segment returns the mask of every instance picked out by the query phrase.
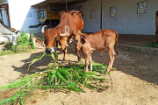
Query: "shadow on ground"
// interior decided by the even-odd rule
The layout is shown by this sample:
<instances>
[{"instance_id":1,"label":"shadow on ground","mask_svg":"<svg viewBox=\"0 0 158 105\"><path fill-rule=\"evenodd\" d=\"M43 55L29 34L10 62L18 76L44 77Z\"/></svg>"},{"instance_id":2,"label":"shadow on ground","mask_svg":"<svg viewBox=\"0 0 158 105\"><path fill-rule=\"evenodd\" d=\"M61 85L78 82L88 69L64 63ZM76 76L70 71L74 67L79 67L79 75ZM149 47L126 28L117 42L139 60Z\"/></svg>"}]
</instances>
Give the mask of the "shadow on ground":
<instances>
[{"instance_id":1,"label":"shadow on ground","mask_svg":"<svg viewBox=\"0 0 158 105\"><path fill-rule=\"evenodd\" d=\"M126 51L126 50L122 48L123 49L119 49L119 54L120 55L116 56L114 63L114 67L118 69L117 70L132 76L135 77L139 78L146 81L150 83L153 83L158 85L158 56L148 54L144 55L136 52L132 52ZM22 69L26 69L28 68L29 64L25 62L30 62L32 59L37 57L41 55L42 55L43 52L39 52L35 54L32 54L29 58L21 61L26 63L21 67L20 68L13 66L13 67L15 71L21 72L25 74L26 72L26 70L25 71ZM100 55L100 54L96 52L92 54L92 59L97 62L100 63L108 64L108 56L107 52L104 52L104 53ZM30 71L37 70L37 67L42 66L46 66L51 62L51 58L49 57L44 57L42 60L38 61L35 63L30 67ZM75 52L73 43L68 47L68 51L67 60L75 63L76 61L77 63L77 55ZM58 53L59 57L59 61L61 62L63 58L63 51L59 50ZM125 41L123 42L122 40L122 43L125 43ZM141 39L140 37L139 40ZM126 38L127 40L127 37ZM146 41L145 42L146 44Z\"/></svg>"}]
</instances>

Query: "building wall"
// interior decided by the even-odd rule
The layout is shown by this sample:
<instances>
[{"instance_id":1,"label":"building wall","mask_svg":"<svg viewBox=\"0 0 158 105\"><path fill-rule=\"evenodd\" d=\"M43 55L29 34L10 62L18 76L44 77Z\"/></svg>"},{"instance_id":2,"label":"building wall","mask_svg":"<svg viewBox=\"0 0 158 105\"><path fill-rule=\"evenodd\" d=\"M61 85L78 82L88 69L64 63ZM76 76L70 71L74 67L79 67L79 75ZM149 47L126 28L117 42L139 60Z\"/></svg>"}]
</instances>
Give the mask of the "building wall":
<instances>
[{"instance_id":1,"label":"building wall","mask_svg":"<svg viewBox=\"0 0 158 105\"><path fill-rule=\"evenodd\" d=\"M137 4L138 2L142 2L142 0L103 0L102 17L102 21L103 19L102 25L103 29L113 29L117 31L118 33L123 34L133 34L150 35L154 35L155 33L155 13L157 9L158 11L158 1L156 0L144 0L147 1L147 12L144 14L137 14ZM83 7L82 9L85 15L83 17L85 24L83 31L84 32L94 32L99 31L100 27L100 7L101 9L100 2L102 0L92 0L82 3ZM112 7L115 6L117 7L117 13L115 17L110 17L110 7ZM93 8L96 12L96 18L92 19L90 17L90 10L93 10ZM70 4L69 9L78 9L78 6L81 4L76 4L75 5L71 5Z\"/></svg>"},{"instance_id":2,"label":"building wall","mask_svg":"<svg viewBox=\"0 0 158 105\"><path fill-rule=\"evenodd\" d=\"M39 9L38 7L31 7L31 6L40 2L45 1L43 0L8 0L10 17L11 27L15 28L16 29L21 29L19 30L31 33L39 33L41 29L41 27L35 28L29 28L29 26L34 25L35 25L39 24L37 11L39 11ZM44 7L40 7L40 10L44 10L48 8L48 6L42 6ZM56 10L56 7L52 6L50 6L50 10ZM57 9L62 9L62 10L64 9L60 7Z\"/></svg>"}]
</instances>

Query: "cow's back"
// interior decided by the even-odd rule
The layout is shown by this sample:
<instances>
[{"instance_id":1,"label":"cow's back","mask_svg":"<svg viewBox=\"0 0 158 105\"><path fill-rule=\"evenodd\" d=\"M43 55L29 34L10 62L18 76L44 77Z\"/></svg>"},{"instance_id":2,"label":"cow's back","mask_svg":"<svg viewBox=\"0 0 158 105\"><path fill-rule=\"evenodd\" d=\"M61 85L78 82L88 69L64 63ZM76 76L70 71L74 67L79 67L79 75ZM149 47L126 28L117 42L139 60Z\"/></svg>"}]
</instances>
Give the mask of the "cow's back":
<instances>
[{"instance_id":1,"label":"cow's back","mask_svg":"<svg viewBox=\"0 0 158 105\"><path fill-rule=\"evenodd\" d=\"M80 12L77 16L77 14L79 11L72 10L67 12L64 11L60 12L60 22L58 26L56 28L59 32L64 33L65 31L65 26L69 26L70 31L70 35L71 34L73 30L77 29L81 31L82 31L82 30L84 26L84 24L81 13Z\"/></svg>"},{"instance_id":2,"label":"cow's back","mask_svg":"<svg viewBox=\"0 0 158 105\"><path fill-rule=\"evenodd\" d=\"M80 11L72 10L67 12L70 14L71 14L73 20L75 24L76 28L77 29L81 31L82 31L82 30L84 26L84 22L82 17L82 13L81 15Z\"/></svg>"},{"instance_id":3,"label":"cow's back","mask_svg":"<svg viewBox=\"0 0 158 105\"><path fill-rule=\"evenodd\" d=\"M102 30L95 33L89 35L85 34L83 35L86 35L87 43L90 43L91 47L95 50L102 52L102 51L106 50L106 49L108 46L110 42L111 44L112 40L114 44L116 40L116 31L108 29L104 29L106 30Z\"/></svg>"}]
</instances>

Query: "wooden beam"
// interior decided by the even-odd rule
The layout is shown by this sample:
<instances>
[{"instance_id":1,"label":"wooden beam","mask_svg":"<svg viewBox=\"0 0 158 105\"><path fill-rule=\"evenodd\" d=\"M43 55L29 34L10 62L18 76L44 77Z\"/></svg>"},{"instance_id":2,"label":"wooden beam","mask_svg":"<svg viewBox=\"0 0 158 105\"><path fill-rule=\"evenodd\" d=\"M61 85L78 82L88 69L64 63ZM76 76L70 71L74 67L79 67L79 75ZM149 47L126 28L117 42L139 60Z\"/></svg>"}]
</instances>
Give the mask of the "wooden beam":
<instances>
[{"instance_id":1,"label":"wooden beam","mask_svg":"<svg viewBox=\"0 0 158 105\"><path fill-rule=\"evenodd\" d=\"M67 0L66 1L66 11L68 11L68 9Z\"/></svg>"}]
</instances>

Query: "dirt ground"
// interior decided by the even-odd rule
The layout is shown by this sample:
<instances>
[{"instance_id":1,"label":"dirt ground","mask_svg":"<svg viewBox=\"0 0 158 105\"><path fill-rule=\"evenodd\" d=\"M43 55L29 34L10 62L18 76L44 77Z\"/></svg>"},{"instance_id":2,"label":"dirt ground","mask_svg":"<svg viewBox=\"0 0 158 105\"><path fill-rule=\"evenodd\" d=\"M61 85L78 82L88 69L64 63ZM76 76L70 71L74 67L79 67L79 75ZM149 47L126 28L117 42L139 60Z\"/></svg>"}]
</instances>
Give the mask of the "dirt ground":
<instances>
[{"instance_id":1,"label":"dirt ground","mask_svg":"<svg viewBox=\"0 0 158 105\"><path fill-rule=\"evenodd\" d=\"M123 48L119 48L119 55L115 59L113 67L118 68L110 73L112 80L113 86L110 80L104 83L108 87L107 91L99 92L93 90L85 89L87 93L78 93L74 92L67 94L60 92L44 92L38 89L32 96L25 100L24 105L158 105L158 55L142 54L136 52L132 52L127 50ZM30 61L43 53L44 49L36 49L38 50L27 53L17 54L12 55L0 56L0 87L7 83L15 80L19 78L19 76L26 73L28 66L26 62ZM128 36L120 35L119 43L122 44L136 45L141 46L150 43L154 41L154 36L149 36L138 38L138 36ZM108 64L108 57L107 52L100 54L96 52L92 54L92 59L99 63L103 63ZM46 57L31 66L30 71L34 72L36 70L40 67L48 65L51 61L51 57ZM77 57L72 43L68 48L68 52L67 59L76 63ZM58 52L59 60L62 61L63 53L60 49ZM6 95L0 95L0 99ZM109 78L109 76L106 77Z\"/></svg>"}]
</instances>

